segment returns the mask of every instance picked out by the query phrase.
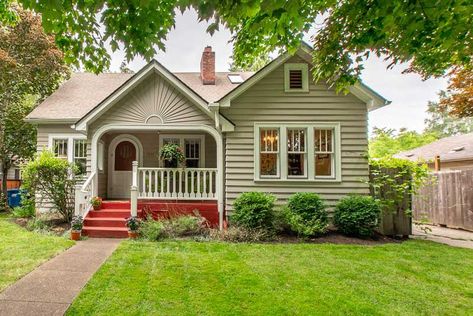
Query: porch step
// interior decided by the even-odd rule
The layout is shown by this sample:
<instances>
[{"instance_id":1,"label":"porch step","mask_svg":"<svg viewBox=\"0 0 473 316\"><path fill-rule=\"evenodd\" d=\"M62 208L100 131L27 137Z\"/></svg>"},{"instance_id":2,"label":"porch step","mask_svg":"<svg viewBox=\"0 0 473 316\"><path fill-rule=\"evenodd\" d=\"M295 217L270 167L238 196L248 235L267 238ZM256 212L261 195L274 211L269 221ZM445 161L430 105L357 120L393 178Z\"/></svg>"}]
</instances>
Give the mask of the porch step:
<instances>
[{"instance_id":1,"label":"porch step","mask_svg":"<svg viewBox=\"0 0 473 316\"><path fill-rule=\"evenodd\" d=\"M84 221L84 226L91 227L126 227L126 225L125 218L119 217L87 217Z\"/></svg>"},{"instance_id":2,"label":"porch step","mask_svg":"<svg viewBox=\"0 0 473 316\"><path fill-rule=\"evenodd\" d=\"M103 209L96 211L92 210L88 213L87 217L96 218L127 218L131 216L131 214L130 209Z\"/></svg>"},{"instance_id":3,"label":"porch step","mask_svg":"<svg viewBox=\"0 0 473 316\"><path fill-rule=\"evenodd\" d=\"M131 206L130 201L103 201L102 204L102 209L131 209Z\"/></svg>"},{"instance_id":4,"label":"porch step","mask_svg":"<svg viewBox=\"0 0 473 316\"><path fill-rule=\"evenodd\" d=\"M102 227L84 226L82 230L82 234L89 237L102 238L127 238L128 236L128 231L126 227Z\"/></svg>"}]
</instances>

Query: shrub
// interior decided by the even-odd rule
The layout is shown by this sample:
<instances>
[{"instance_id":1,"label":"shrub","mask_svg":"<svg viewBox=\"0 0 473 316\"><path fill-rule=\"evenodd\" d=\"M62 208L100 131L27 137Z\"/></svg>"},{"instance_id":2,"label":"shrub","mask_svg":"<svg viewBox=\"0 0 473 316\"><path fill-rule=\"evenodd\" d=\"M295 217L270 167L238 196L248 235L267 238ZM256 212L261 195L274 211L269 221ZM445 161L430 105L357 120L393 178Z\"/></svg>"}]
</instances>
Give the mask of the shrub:
<instances>
[{"instance_id":1,"label":"shrub","mask_svg":"<svg viewBox=\"0 0 473 316\"><path fill-rule=\"evenodd\" d=\"M380 207L379 202L369 196L352 195L342 199L336 206L334 214L334 224L338 229L341 232L348 235L366 237L372 236L376 228L377 228L380 215Z\"/></svg>"},{"instance_id":2,"label":"shrub","mask_svg":"<svg viewBox=\"0 0 473 316\"><path fill-rule=\"evenodd\" d=\"M140 233L142 237L151 241L156 241L168 238L172 238L193 236L206 235L208 231L208 224L207 220L198 214L194 215L183 215L157 221L150 216L141 224Z\"/></svg>"},{"instance_id":3,"label":"shrub","mask_svg":"<svg viewBox=\"0 0 473 316\"><path fill-rule=\"evenodd\" d=\"M140 227L140 233L141 237L150 241L158 241L163 239L166 238L166 235L163 222L159 221L156 221L151 218L149 218L145 221L143 221Z\"/></svg>"},{"instance_id":4,"label":"shrub","mask_svg":"<svg viewBox=\"0 0 473 316\"><path fill-rule=\"evenodd\" d=\"M22 170L23 183L23 187L27 190L34 196L35 192L40 193L41 198L51 202L56 210L61 214L65 221L70 222L74 211L74 189L77 182L75 175L77 174L78 170L77 166L57 157L50 151L45 150L37 155L35 159L27 163Z\"/></svg>"},{"instance_id":5,"label":"shrub","mask_svg":"<svg viewBox=\"0 0 473 316\"><path fill-rule=\"evenodd\" d=\"M126 225L129 231L138 231L139 228L141 224L141 222L139 218L135 216L131 216L127 218L126 219Z\"/></svg>"},{"instance_id":6,"label":"shrub","mask_svg":"<svg viewBox=\"0 0 473 316\"><path fill-rule=\"evenodd\" d=\"M21 204L21 206L13 208L12 213L13 216L19 218L31 218L31 217L35 216L36 211L35 207L35 203L34 199L25 197L27 198L22 197Z\"/></svg>"},{"instance_id":7,"label":"shrub","mask_svg":"<svg viewBox=\"0 0 473 316\"><path fill-rule=\"evenodd\" d=\"M327 231L328 223L328 217L325 204L321 198L316 193L296 193L289 198L287 207L285 211L287 222L291 230L301 236L306 237L319 235L324 233Z\"/></svg>"},{"instance_id":8,"label":"shrub","mask_svg":"<svg viewBox=\"0 0 473 316\"><path fill-rule=\"evenodd\" d=\"M269 241L274 240L275 235L265 229L251 229L239 226L233 225L224 230L212 229L210 231L210 239L219 241L232 242L238 243L239 242L248 242L246 243Z\"/></svg>"},{"instance_id":9,"label":"shrub","mask_svg":"<svg viewBox=\"0 0 473 316\"><path fill-rule=\"evenodd\" d=\"M37 217L33 217L32 219L27 222L26 227L27 230L32 231L40 232L45 233L49 233L50 224L41 218Z\"/></svg>"},{"instance_id":10,"label":"shrub","mask_svg":"<svg viewBox=\"0 0 473 316\"><path fill-rule=\"evenodd\" d=\"M231 217L231 221L238 226L249 229L260 229L273 230L274 228L273 224L274 216L274 203L276 199L273 195L260 192L247 192L242 194L235 200L233 213Z\"/></svg>"}]
</instances>

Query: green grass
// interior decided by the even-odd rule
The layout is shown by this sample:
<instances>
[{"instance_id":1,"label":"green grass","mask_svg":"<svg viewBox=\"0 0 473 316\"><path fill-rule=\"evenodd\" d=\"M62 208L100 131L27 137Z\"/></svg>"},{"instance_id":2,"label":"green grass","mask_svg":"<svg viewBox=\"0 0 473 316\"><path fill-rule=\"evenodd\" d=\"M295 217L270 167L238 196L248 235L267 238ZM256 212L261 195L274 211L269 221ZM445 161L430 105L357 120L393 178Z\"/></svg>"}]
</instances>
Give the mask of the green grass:
<instances>
[{"instance_id":1,"label":"green grass","mask_svg":"<svg viewBox=\"0 0 473 316\"><path fill-rule=\"evenodd\" d=\"M26 274L45 261L73 245L74 242L65 238L52 236L48 236L28 231L21 227L15 224L10 222L7 214L0 214L0 291Z\"/></svg>"},{"instance_id":2,"label":"green grass","mask_svg":"<svg viewBox=\"0 0 473 316\"><path fill-rule=\"evenodd\" d=\"M167 242L157 243L128 241L123 243L95 275L68 310L68 315L338 315L465 315L473 310L473 251L422 241L410 241L399 244L388 244L380 246L366 246L319 244L239 244L183 242Z\"/></svg>"}]
</instances>

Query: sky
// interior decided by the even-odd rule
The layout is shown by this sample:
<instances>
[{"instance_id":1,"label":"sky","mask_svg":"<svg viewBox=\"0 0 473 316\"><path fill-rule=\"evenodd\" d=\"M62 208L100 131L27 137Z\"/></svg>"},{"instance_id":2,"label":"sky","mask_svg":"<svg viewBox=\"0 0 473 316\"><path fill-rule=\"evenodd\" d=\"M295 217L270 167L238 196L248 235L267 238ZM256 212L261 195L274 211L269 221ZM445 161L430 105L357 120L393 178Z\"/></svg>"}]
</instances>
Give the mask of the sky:
<instances>
[{"instance_id":1,"label":"sky","mask_svg":"<svg viewBox=\"0 0 473 316\"><path fill-rule=\"evenodd\" d=\"M384 127L398 129L403 127L421 132L424 127L424 119L427 117L425 113L428 101L438 100L438 92L446 88L447 82L445 78L424 80L417 74L401 74L407 65L399 65L392 69L386 70L388 63L376 57L371 57L366 63L362 76L363 82L393 103L380 109L370 112L369 117L370 131L374 127ZM198 22L197 16L194 11L187 11L182 14L178 13L176 17L176 27L169 34L166 44L166 52L160 52L154 57L172 72L199 71L200 59L204 47L210 45L216 53L216 71L227 71L231 60L232 48L231 41L231 34L228 30L222 29L211 36L206 32L207 22ZM112 60L111 71L117 71L124 58L124 53L119 51L112 54ZM137 71L147 63L142 58L137 57L127 65L130 69Z\"/></svg>"}]
</instances>

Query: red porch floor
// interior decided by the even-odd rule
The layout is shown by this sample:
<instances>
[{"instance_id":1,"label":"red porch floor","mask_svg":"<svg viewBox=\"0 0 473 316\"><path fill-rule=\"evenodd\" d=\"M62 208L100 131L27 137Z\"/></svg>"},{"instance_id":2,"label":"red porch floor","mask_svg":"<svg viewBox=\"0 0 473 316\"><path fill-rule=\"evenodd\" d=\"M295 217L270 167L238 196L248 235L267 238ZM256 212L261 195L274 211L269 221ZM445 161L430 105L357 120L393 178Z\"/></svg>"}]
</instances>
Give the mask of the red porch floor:
<instances>
[{"instance_id":1,"label":"red porch floor","mask_svg":"<svg viewBox=\"0 0 473 316\"><path fill-rule=\"evenodd\" d=\"M90 211L84 220L83 235L91 237L114 238L127 238L127 229L125 223L125 219L130 216L131 205L129 201L103 201L102 209L98 211ZM173 201L162 200L158 201L154 200L141 200L138 204L138 216L143 218L149 215L156 219L170 217L185 214L192 214L196 211L208 220L212 226L218 226L218 207L216 201Z\"/></svg>"}]
</instances>

